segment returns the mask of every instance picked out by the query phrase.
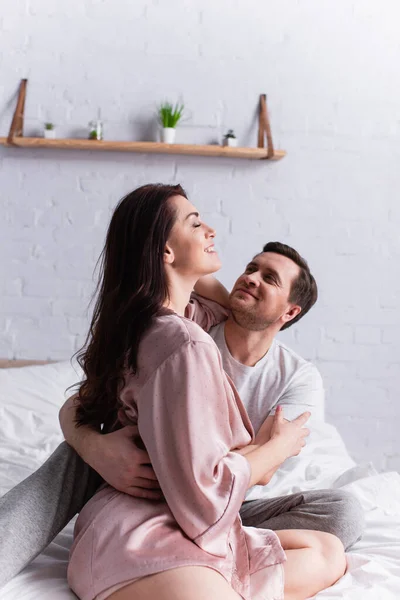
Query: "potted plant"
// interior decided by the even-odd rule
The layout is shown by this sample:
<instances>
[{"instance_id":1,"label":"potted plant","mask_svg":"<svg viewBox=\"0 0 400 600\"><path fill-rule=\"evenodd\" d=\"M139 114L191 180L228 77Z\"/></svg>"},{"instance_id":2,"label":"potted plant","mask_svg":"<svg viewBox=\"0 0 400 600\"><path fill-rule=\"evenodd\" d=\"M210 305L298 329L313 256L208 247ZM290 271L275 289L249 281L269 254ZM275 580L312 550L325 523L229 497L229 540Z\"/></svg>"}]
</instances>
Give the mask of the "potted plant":
<instances>
[{"instance_id":1,"label":"potted plant","mask_svg":"<svg viewBox=\"0 0 400 600\"><path fill-rule=\"evenodd\" d=\"M223 141L223 146L236 147L237 147L237 139L233 131L233 130L230 129L225 135Z\"/></svg>"},{"instance_id":2,"label":"potted plant","mask_svg":"<svg viewBox=\"0 0 400 600\"><path fill-rule=\"evenodd\" d=\"M89 128L88 139L91 140L102 140L103 138L103 125L102 120L98 119L89 122Z\"/></svg>"},{"instance_id":3,"label":"potted plant","mask_svg":"<svg viewBox=\"0 0 400 600\"><path fill-rule=\"evenodd\" d=\"M175 142L176 126L182 118L184 110L184 105L176 103L174 107L170 102L165 102L158 108L158 117L162 128L161 133L161 138L162 142L171 144Z\"/></svg>"},{"instance_id":4,"label":"potted plant","mask_svg":"<svg viewBox=\"0 0 400 600\"><path fill-rule=\"evenodd\" d=\"M49 139L55 139L56 135L55 126L54 124L50 122L46 122L44 125L44 138Z\"/></svg>"}]
</instances>

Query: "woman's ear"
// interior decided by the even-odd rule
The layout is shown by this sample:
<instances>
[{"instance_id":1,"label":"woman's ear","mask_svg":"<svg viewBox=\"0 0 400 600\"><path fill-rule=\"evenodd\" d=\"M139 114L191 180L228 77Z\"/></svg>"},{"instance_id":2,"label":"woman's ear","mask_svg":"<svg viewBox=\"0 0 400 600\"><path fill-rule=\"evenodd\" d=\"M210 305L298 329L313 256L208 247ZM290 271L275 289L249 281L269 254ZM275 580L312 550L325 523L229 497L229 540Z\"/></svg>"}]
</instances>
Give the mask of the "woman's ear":
<instances>
[{"instance_id":1,"label":"woman's ear","mask_svg":"<svg viewBox=\"0 0 400 600\"><path fill-rule=\"evenodd\" d=\"M171 247L167 243L164 250L164 263L167 264L171 264L173 263L175 258L174 253Z\"/></svg>"}]
</instances>

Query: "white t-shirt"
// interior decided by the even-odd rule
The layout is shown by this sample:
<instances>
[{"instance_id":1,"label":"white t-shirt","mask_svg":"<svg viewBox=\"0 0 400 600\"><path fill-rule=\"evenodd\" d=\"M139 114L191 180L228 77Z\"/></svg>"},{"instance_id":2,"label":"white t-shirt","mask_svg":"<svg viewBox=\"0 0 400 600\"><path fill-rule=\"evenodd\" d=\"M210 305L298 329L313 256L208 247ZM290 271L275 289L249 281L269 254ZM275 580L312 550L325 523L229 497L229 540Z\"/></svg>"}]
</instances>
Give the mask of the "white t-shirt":
<instances>
[{"instance_id":1,"label":"white t-shirt","mask_svg":"<svg viewBox=\"0 0 400 600\"><path fill-rule=\"evenodd\" d=\"M314 421L324 421L324 410L325 406L323 382L318 369L310 362L305 360L281 342L275 339L266 355L252 367L244 365L233 358L226 344L224 330L228 311L214 302L193 294L191 301L187 308L187 316L202 326L214 340L221 354L224 370L232 380L247 411L256 434L267 417L274 414L277 404L283 406L283 415L287 420L292 420L307 410L311 412L311 416L307 423L312 435ZM271 497L270 486L255 485L246 493L246 500L253 500ZM296 461L296 456L288 461Z\"/></svg>"},{"instance_id":2,"label":"white t-shirt","mask_svg":"<svg viewBox=\"0 0 400 600\"><path fill-rule=\"evenodd\" d=\"M224 369L233 381L246 408L256 434L268 415L273 415L278 404L283 407L283 416L290 421L306 411L311 411L311 416L307 423L312 433L312 427L314 420L324 420L324 390L321 375L315 366L301 357L281 342L275 339L266 355L252 367L244 365L233 358L226 344L224 332L225 321L209 329L209 333L214 340L221 353ZM245 500L256 500L271 497L270 486L256 485L249 489L246 495Z\"/></svg>"},{"instance_id":3,"label":"white t-shirt","mask_svg":"<svg viewBox=\"0 0 400 600\"><path fill-rule=\"evenodd\" d=\"M283 407L283 415L287 420L292 420L307 410L312 413L309 424L315 419L324 420L324 391L322 379L316 367L301 357L281 342L275 339L266 355L252 367L244 365L233 358L226 344L224 332L225 321L209 329L209 334L213 338L221 353L224 369L233 381L246 408L256 434L268 415L273 415L278 404Z\"/></svg>"}]
</instances>

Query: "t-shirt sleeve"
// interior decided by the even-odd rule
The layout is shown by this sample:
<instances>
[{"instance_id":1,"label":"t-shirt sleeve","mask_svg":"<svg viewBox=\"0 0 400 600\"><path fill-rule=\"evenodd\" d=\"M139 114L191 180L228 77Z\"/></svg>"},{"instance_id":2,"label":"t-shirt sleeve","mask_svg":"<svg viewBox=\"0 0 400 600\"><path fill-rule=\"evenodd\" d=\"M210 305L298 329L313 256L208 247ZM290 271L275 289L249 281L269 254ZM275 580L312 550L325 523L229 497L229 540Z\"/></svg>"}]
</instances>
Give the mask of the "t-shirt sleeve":
<instances>
[{"instance_id":1,"label":"t-shirt sleeve","mask_svg":"<svg viewBox=\"0 0 400 600\"><path fill-rule=\"evenodd\" d=\"M232 436L229 399L227 395L230 391L229 384L223 377L222 365L217 349L205 342L191 341L165 360L141 390L138 399L138 427L165 499L178 524L188 537L205 551L216 556L226 557L228 549L228 534L237 516L247 490L250 477L250 466L244 456L232 451Z\"/></svg>"},{"instance_id":2,"label":"t-shirt sleeve","mask_svg":"<svg viewBox=\"0 0 400 600\"><path fill-rule=\"evenodd\" d=\"M226 320L229 313L228 309L213 301L205 298L193 292L190 301L185 310L185 317L197 323L201 328L207 332L214 326Z\"/></svg>"},{"instance_id":3,"label":"t-shirt sleeve","mask_svg":"<svg viewBox=\"0 0 400 600\"><path fill-rule=\"evenodd\" d=\"M307 424L311 424L315 421L324 421L325 417L325 398L323 382L322 378L317 368L311 363L307 363L295 374L287 388L276 403L283 407L283 417L291 421L307 411L311 411L311 416ZM275 414L275 408L270 413L270 415Z\"/></svg>"}]
</instances>

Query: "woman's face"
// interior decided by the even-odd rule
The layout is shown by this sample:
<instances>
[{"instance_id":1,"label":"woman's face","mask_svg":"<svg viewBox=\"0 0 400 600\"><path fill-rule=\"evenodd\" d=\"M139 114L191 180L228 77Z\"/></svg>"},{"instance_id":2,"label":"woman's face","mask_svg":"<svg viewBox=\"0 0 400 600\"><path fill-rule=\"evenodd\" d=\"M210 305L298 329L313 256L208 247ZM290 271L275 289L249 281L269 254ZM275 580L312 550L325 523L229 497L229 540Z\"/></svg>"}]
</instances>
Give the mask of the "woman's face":
<instances>
[{"instance_id":1,"label":"woman's face","mask_svg":"<svg viewBox=\"0 0 400 600\"><path fill-rule=\"evenodd\" d=\"M178 195L168 199L176 211L176 219L167 243L166 252L167 262L178 272L183 275L190 276L200 276L212 273L221 268L221 262L214 247L215 230L204 223L201 219L197 210L185 197Z\"/></svg>"}]
</instances>

